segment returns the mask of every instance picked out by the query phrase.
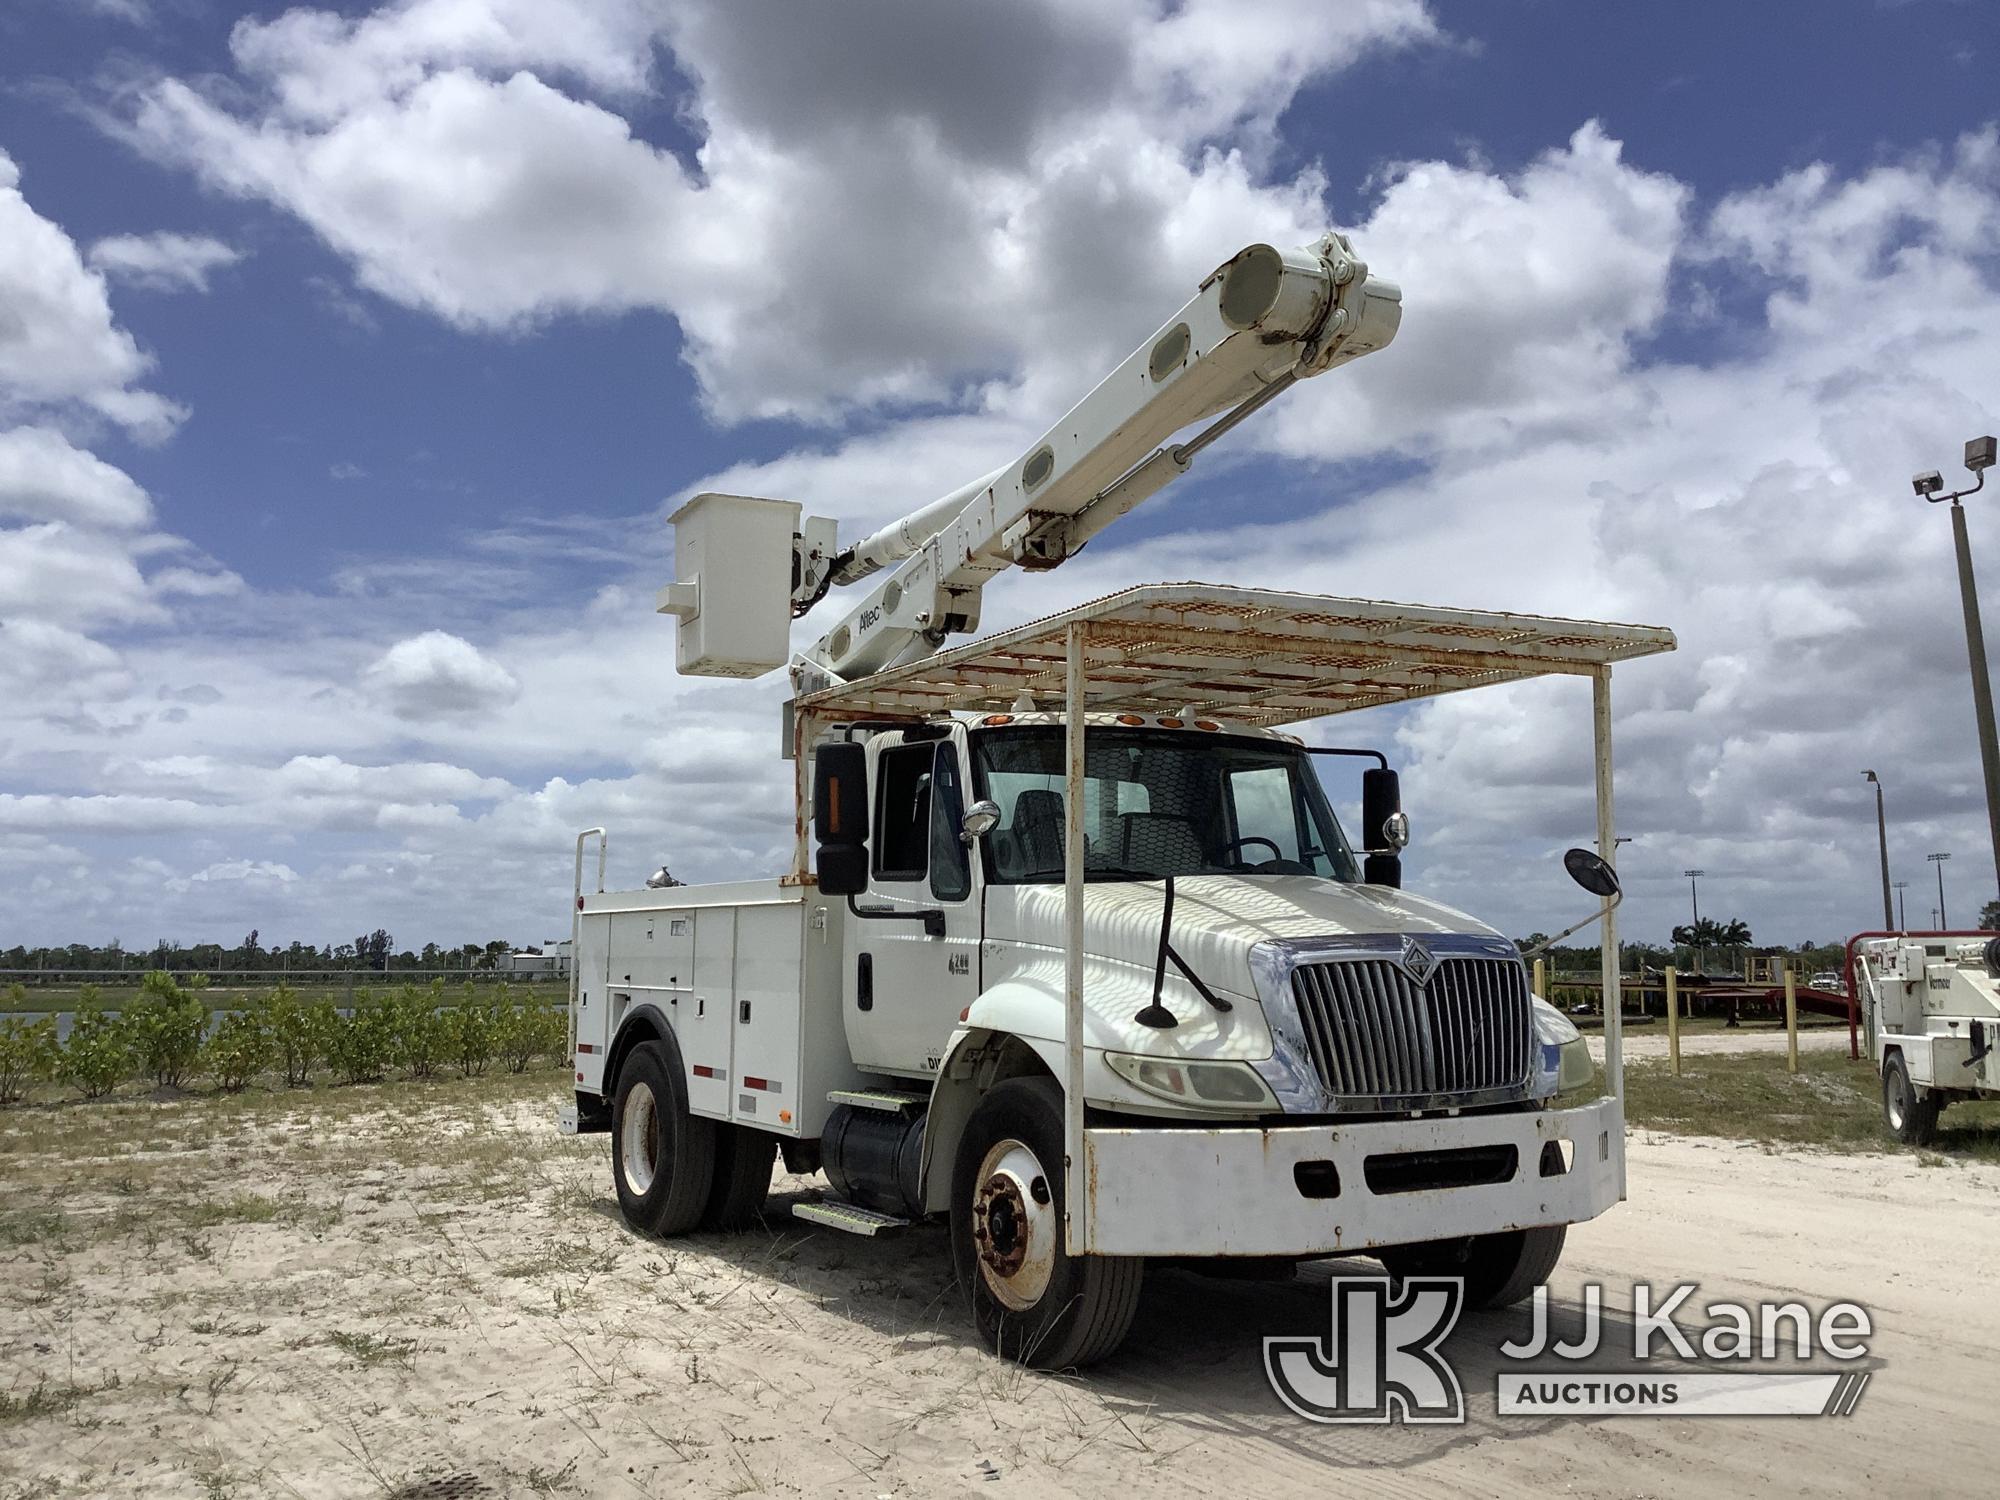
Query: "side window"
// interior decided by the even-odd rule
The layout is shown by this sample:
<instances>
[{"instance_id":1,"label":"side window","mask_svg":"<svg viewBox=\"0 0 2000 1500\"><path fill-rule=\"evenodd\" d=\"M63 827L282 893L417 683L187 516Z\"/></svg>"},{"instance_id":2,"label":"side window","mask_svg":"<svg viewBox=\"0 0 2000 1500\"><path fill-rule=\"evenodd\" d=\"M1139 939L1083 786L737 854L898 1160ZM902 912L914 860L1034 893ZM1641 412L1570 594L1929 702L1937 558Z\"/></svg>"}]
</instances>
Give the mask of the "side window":
<instances>
[{"instance_id":1,"label":"side window","mask_svg":"<svg viewBox=\"0 0 2000 1500\"><path fill-rule=\"evenodd\" d=\"M971 892L970 850L960 837L965 809L956 752L948 740L937 743L931 783L930 875L932 896L941 901L960 901L967 898Z\"/></svg>"},{"instance_id":2,"label":"side window","mask_svg":"<svg viewBox=\"0 0 2000 1500\"><path fill-rule=\"evenodd\" d=\"M930 823L931 784L934 747L929 742L884 750L878 759L876 791L874 876L886 880L921 880L926 873Z\"/></svg>"},{"instance_id":3,"label":"side window","mask_svg":"<svg viewBox=\"0 0 2000 1500\"><path fill-rule=\"evenodd\" d=\"M1298 823L1291 773L1281 765L1234 770L1228 779L1235 817L1237 839L1253 841L1238 844L1228 857L1235 862L1252 865L1274 858L1297 861L1299 857Z\"/></svg>"}]
</instances>

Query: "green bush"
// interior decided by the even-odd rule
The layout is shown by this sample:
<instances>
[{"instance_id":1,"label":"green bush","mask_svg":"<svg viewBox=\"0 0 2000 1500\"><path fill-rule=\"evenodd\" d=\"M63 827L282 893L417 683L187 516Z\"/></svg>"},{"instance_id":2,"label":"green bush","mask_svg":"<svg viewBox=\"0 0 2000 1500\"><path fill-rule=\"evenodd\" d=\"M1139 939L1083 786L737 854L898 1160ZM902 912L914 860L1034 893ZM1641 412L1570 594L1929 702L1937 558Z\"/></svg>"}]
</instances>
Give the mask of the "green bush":
<instances>
[{"instance_id":1,"label":"green bush","mask_svg":"<svg viewBox=\"0 0 2000 1500\"><path fill-rule=\"evenodd\" d=\"M205 976L195 976L183 985L166 972L154 971L145 974L139 994L123 1016L136 1056L138 1068L162 1087L183 1087L199 1061L210 1012L199 992L207 986Z\"/></svg>"},{"instance_id":2,"label":"green bush","mask_svg":"<svg viewBox=\"0 0 2000 1500\"><path fill-rule=\"evenodd\" d=\"M427 989L406 983L396 991L391 1003L394 1015L393 1059L414 1079L431 1078L450 1054L452 1024L441 1008L443 1001L443 980L435 980Z\"/></svg>"},{"instance_id":3,"label":"green bush","mask_svg":"<svg viewBox=\"0 0 2000 1500\"><path fill-rule=\"evenodd\" d=\"M95 1099L109 1093L134 1070L134 1051L128 1026L123 1016L115 1016L105 1009L98 986L88 985L82 988L69 1035L62 1047L55 1074L61 1082L78 1088L85 1099Z\"/></svg>"},{"instance_id":4,"label":"green bush","mask_svg":"<svg viewBox=\"0 0 2000 1500\"><path fill-rule=\"evenodd\" d=\"M349 1015L338 1017L326 1050L328 1064L346 1083L378 1082L385 1074L397 1051L398 1008L392 996L378 997L368 990L359 990Z\"/></svg>"},{"instance_id":5,"label":"green bush","mask_svg":"<svg viewBox=\"0 0 2000 1500\"><path fill-rule=\"evenodd\" d=\"M551 1006L532 998L508 1004L506 985L501 985L499 1002L504 1008L497 1028L496 1052L512 1073L524 1073L540 1058L563 1061L567 1046L567 1012L565 1007Z\"/></svg>"},{"instance_id":6,"label":"green bush","mask_svg":"<svg viewBox=\"0 0 2000 1500\"><path fill-rule=\"evenodd\" d=\"M242 1089L256 1076L270 1067L275 1053L275 1041L270 1029L260 1014L254 1009L223 1015L203 1047L204 1069L224 1090L234 1092Z\"/></svg>"},{"instance_id":7,"label":"green bush","mask_svg":"<svg viewBox=\"0 0 2000 1500\"><path fill-rule=\"evenodd\" d=\"M483 1075L492 1059L506 1016L504 1001L490 994L481 994L478 987L468 980L462 987L459 1004L445 1012L449 1059L466 1078Z\"/></svg>"},{"instance_id":8,"label":"green bush","mask_svg":"<svg viewBox=\"0 0 2000 1500\"><path fill-rule=\"evenodd\" d=\"M328 1059L330 1046L342 1020L330 999L303 1002L290 984L279 984L253 1007L272 1039L274 1063L282 1068L287 1085L297 1087L308 1083L313 1070Z\"/></svg>"},{"instance_id":9,"label":"green bush","mask_svg":"<svg viewBox=\"0 0 2000 1500\"><path fill-rule=\"evenodd\" d=\"M34 1084L52 1077L59 1060L56 1019L52 1016L33 1021L21 1016L0 1017L0 1105L19 1102ZM22 987L17 984L10 989L9 1002L17 1004L26 997Z\"/></svg>"}]
</instances>

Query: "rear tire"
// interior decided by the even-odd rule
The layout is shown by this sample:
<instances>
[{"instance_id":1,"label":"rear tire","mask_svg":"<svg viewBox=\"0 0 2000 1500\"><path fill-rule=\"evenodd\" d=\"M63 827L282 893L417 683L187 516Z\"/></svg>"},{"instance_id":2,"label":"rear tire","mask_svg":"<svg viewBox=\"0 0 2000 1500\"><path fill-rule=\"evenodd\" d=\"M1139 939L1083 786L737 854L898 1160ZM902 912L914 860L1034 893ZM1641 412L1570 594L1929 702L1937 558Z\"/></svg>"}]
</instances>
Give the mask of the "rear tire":
<instances>
[{"instance_id":1,"label":"rear tire","mask_svg":"<svg viewBox=\"0 0 2000 1500\"><path fill-rule=\"evenodd\" d=\"M1936 1093L1919 1099L1901 1052L1891 1052L1885 1060L1883 1068L1883 1097L1885 1122L1892 1133L1904 1144L1916 1147L1926 1146L1934 1142L1941 1103Z\"/></svg>"},{"instance_id":2,"label":"rear tire","mask_svg":"<svg viewBox=\"0 0 2000 1500\"><path fill-rule=\"evenodd\" d=\"M950 1213L954 1265L981 1338L991 1351L1034 1368L1082 1368L1108 1357L1122 1342L1136 1313L1145 1263L1135 1257L1069 1256L1062 1245L1065 1192L1062 1094L1051 1078L1015 1078L996 1085L974 1108L956 1152Z\"/></svg>"},{"instance_id":3,"label":"rear tire","mask_svg":"<svg viewBox=\"0 0 2000 1500\"><path fill-rule=\"evenodd\" d=\"M1465 1285L1465 1305L1468 1310L1505 1308L1525 1300L1555 1271L1566 1240L1566 1226L1560 1225L1382 1249L1377 1258L1397 1281L1413 1276L1463 1277Z\"/></svg>"},{"instance_id":4,"label":"rear tire","mask_svg":"<svg viewBox=\"0 0 2000 1500\"><path fill-rule=\"evenodd\" d=\"M648 1041L633 1047L619 1071L614 1099L611 1144L617 1197L627 1223L641 1232L669 1236L686 1233L700 1223L713 1186L716 1151L716 1122L690 1114L678 1055L662 1042Z\"/></svg>"},{"instance_id":5,"label":"rear tire","mask_svg":"<svg viewBox=\"0 0 2000 1500\"><path fill-rule=\"evenodd\" d=\"M718 1125L714 1174L708 1201L701 1219L701 1228L720 1231L738 1231L750 1227L761 1213L770 1188L776 1145L773 1135L741 1125Z\"/></svg>"}]
</instances>

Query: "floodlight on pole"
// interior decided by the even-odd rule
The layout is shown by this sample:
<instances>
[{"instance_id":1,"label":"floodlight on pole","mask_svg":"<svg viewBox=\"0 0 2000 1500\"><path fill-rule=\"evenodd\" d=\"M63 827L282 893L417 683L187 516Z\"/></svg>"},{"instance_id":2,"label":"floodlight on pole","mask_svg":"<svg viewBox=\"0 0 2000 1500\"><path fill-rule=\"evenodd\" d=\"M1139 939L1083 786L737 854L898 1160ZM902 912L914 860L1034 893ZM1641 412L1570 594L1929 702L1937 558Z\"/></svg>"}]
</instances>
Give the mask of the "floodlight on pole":
<instances>
[{"instance_id":1,"label":"floodlight on pole","mask_svg":"<svg viewBox=\"0 0 2000 1500\"><path fill-rule=\"evenodd\" d=\"M1944 863L1952 856L1948 853L1939 852L1927 855L1927 859L1932 862L1937 871L1939 902L1938 908L1939 930L1944 930L1949 922L1945 899L1943 876Z\"/></svg>"},{"instance_id":2,"label":"floodlight on pole","mask_svg":"<svg viewBox=\"0 0 2000 1500\"><path fill-rule=\"evenodd\" d=\"M1943 494L1943 480L1936 470L1916 474L1912 482L1916 494L1930 503L1950 502L1962 608L1966 635L1997 890L2000 890L2000 734L1996 733L1993 699L1965 517L1960 500L1982 490L1986 471L1995 463L2000 446L1992 435L1970 439L1964 446L1963 465L1976 476L1976 483L1968 489Z\"/></svg>"},{"instance_id":3,"label":"floodlight on pole","mask_svg":"<svg viewBox=\"0 0 2000 1500\"><path fill-rule=\"evenodd\" d=\"M1883 796L1883 787L1876 770L1867 770L1863 773L1866 781L1874 785L1878 827L1878 841L1882 890L1884 928L1892 927L1892 913L1890 895L1891 884L1886 839L1886 825Z\"/></svg>"},{"instance_id":4,"label":"floodlight on pole","mask_svg":"<svg viewBox=\"0 0 2000 1500\"><path fill-rule=\"evenodd\" d=\"M1904 894L1911 882L1905 881L1895 881L1892 885L1896 893L1897 907L1897 921L1893 930L1899 932L1907 932L1906 904Z\"/></svg>"}]
</instances>

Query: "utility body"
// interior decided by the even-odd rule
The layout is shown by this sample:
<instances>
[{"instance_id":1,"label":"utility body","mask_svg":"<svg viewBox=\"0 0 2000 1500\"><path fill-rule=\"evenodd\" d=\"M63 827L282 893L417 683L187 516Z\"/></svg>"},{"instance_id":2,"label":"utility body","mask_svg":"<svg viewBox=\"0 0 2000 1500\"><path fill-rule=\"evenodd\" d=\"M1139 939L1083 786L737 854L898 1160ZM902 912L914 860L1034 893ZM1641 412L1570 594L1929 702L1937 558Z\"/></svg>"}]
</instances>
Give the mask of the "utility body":
<instances>
[{"instance_id":1,"label":"utility body","mask_svg":"<svg viewBox=\"0 0 2000 1500\"><path fill-rule=\"evenodd\" d=\"M1851 994L1858 1000L1865 1043L1881 1077L1885 1124L1905 1144L1928 1145L1935 1138L1939 1116L1951 1102L2000 1097L2000 959L2000 935L1915 933L1862 936L1850 943Z\"/></svg>"},{"instance_id":2,"label":"utility body","mask_svg":"<svg viewBox=\"0 0 2000 1500\"><path fill-rule=\"evenodd\" d=\"M659 607L679 617L682 671L752 677L786 664L790 622L848 583L870 585L843 620L791 659L784 742L795 768L795 855L790 871L761 880L607 893L601 829L578 838L572 1003L576 1100L569 1128L608 1131L621 1206L635 1228L667 1234L740 1225L763 1206L778 1149L794 1172L824 1171L830 1191L791 1208L796 1217L869 1235L941 1215L977 1327L993 1349L1038 1365L1088 1365L1124 1337L1149 1259L1220 1265L1368 1252L1397 1272L1463 1275L1474 1306L1522 1299L1554 1268L1566 1225L1596 1216L1623 1195L1618 1019L1608 1017L1608 1095L1573 1027L1532 993L1516 945L1476 918L1400 888L1404 817L1396 774L1378 752L1309 746L1281 725L1554 672L1590 681L1599 847L1611 851L1610 665L1673 647L1667 630L1188 583L1139 587L962 645L977 626L983 584L1008 566L1053 567L1185 468L1199 450L1293 384L1388 344L1401 299L1333 235L1303 252L1252 245L1218 268L1186 306L1017 461L851 546L792 502L701 494L675 514L677 577ZM1572 850L1572 873L1602 899L1607 974L1616 976L1615 875L1595 856ZM1359 829L1341 826L1323 768L1364 768ZM590 837L600 840L596 891L582 877Z\"/></svg>"}]
</instances>

